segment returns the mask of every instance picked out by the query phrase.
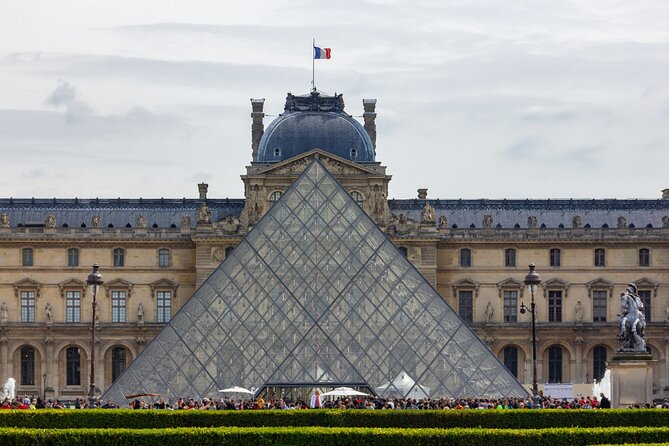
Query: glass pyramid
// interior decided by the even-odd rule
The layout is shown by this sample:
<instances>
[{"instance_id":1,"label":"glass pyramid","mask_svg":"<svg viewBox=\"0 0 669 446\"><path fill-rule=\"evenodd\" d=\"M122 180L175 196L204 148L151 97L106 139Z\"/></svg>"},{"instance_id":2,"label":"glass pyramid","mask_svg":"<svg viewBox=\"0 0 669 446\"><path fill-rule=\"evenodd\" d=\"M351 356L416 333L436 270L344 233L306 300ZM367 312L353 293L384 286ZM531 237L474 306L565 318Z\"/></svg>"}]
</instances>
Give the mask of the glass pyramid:
<instances>
[{"instance_id":1,"label":"glass pyramid","mask_svg":"<svg viewBox=\"0 0 669 446\"><path fill-rule=\"evenodd\" d=\"M145 349L104 394L103 399L123 403L128 393L159 393L164 399L216 397L219 389L234 386L261 389L267 387L321 387L348 386L365 387L380 396L408 397L523 397L528 393L363 211L318 160L313 162Z\"/></svg>"}]
</instances>

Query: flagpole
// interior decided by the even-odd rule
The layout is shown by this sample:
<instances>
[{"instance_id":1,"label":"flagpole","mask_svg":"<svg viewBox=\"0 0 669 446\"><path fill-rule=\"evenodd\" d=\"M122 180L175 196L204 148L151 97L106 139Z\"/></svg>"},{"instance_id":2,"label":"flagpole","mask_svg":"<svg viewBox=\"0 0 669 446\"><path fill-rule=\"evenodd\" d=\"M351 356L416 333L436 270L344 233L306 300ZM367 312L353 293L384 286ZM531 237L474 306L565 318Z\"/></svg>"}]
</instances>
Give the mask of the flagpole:
<instances>
[{"instance_id":1,"label":"flagpole","mask_svg":"<svg viewBox=\"0 0 669 446\"><path fill-rule=\"evenodd\" d=\"M315 38L313 38L312 47L312 90L316 92L315 81Z\"/></svg>"}]
</instances>

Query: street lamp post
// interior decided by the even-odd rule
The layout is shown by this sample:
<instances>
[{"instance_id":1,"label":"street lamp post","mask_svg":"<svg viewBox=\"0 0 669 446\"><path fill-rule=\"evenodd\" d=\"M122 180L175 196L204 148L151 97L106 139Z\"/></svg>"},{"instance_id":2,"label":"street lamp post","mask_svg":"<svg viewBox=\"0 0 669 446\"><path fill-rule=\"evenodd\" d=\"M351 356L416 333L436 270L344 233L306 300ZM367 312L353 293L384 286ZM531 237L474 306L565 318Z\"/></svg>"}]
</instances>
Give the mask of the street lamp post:
<instances>
[{"instance_id":1,"label":"street lamp post","mask_svg":"<svg viewBox=\"0 0 669 446\"><path fill-rule=\"evenodd\" d=\"M537 371L536 332L536 311L535 296L538 286L541 282L540 276L535 270L535 264L531 263L529 266L529 271L525 278L524 282L529 288L531 295L531 304L529 309L524 303L521 303L520 312L523 314L530 311L531 317L532 339L532 372L533 376L532 381L533 407L538 407L539 402L538 391Z\"/></svg>"},{"instance_id":2,"label":"street lamp post","mask_svg":"<svg viewBox=\"0 0 669 446\"><path fill-rule=\"evenodd\" d=\"M47 374L45 371L42 376L43 380L43 398L46 399L46 382Z\"/></svg>"},{"instance_id":3,"label":"street lamp post","mask_svg":"<svg viewBox=\"0 0 669 446\"><path fill-rule=\"evenodd\" d=\"M95 407L96 398L95 393L96 386L95 381L95 354L96 332L96 298L98 286L104 283L102 276L98 271L99 266L97 263L93 265L93 271L89 274L86 282L93 287L91 335L91 347L90 386L88 394L89 407Z\"/></svg>"}]
</instances>

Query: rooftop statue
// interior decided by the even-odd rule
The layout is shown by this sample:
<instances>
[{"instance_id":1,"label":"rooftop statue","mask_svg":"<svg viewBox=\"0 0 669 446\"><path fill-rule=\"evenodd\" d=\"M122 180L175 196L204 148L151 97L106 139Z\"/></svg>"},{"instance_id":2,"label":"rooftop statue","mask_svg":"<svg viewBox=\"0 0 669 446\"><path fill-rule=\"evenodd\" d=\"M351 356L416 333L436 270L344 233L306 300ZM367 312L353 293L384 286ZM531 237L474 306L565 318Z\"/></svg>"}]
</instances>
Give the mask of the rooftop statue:
<instances>
[{"instance_id":1,"label":"rooftop statue","mask_svg":"<svg viewBox=\"0 0 669 446\"><path fill-rule=\"evenodd\" d=\"M644 331L646 324L645 316L643 312L643 303L641 299L638 295L636 285L631 282L625 291L621 295L621 321L619 339L623 344L621 351L630 352L646 352L646 343L644 339L645 335Z\"/></svg>"}]
</instances>

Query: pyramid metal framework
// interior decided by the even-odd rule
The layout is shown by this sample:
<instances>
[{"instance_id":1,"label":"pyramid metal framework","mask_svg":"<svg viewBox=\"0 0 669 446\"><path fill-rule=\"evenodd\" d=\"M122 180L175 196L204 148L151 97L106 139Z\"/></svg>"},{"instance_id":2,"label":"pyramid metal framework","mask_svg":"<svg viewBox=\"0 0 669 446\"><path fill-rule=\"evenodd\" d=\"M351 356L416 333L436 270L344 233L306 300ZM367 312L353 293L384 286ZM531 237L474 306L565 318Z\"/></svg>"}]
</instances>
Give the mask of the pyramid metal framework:
<instances>
[{"instance_id":1,"label":"pyramid metal framework","mask_svg":"<svg viewBox=\"0 0 669 446\"><path fill-rule=\"evenodd\" d=\"M283 387L329 387L343 385L365 387L381 396L401 397L427 393L432 397L526 397L526 390L365 213L316 158L284 194L105 393L103 398L122 404L129 393L159 393L164 399L216 397L219 389L236 385L248 388ZM395 385L398 376L406 375L413 387Z\"/></svg>"}]
</instances>

